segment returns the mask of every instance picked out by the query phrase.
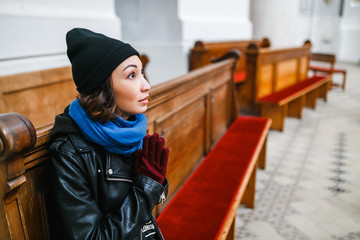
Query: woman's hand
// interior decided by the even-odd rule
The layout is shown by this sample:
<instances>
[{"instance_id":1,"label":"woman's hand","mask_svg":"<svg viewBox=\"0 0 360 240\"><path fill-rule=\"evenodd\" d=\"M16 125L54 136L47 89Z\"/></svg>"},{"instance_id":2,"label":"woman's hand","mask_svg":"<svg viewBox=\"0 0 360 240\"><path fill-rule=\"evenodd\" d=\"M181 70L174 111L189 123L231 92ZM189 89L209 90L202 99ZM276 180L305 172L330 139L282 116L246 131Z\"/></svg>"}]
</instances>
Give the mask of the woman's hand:
<instances>
[{"instance_id":1,"label":"woman's hand","mask_svg":"<svg viewBox=\"0 0 360 240\"><path fill-rule=\"evenodd\" d=\"M136 173L144 175L153 179L161 184L163 183L166 173L169 154L169 151L167 147L165 147L165 140L156 133L154 134L145 136L143 140L143 146L142 150L135 151L135 157L134 170Z\"/></svg>"}]
</instances>

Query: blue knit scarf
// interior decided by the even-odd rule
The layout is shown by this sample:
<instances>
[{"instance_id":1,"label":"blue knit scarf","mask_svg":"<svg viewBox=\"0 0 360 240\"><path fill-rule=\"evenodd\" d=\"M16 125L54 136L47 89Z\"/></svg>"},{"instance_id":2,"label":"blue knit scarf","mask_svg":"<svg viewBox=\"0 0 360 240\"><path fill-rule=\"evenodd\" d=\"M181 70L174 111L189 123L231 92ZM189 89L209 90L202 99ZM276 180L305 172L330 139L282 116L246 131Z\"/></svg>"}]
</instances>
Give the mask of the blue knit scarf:
<instances>
[{"instance_id":1,"label":"blue knit scarf","mask_svg":"<svg viewBox=\"0 0 360 240\"><path fill-rule=\"evenodd\" d=\"M132 121L127 121L119 117L114 121L109 121L106 123L102 123L97 121L93 121L90 116L81 106L77 98L70 105L69 113L70 117L74 120L87 140L100 145L104 147L107 151L124 155L129 156L136 150L142 148L142 140L146 133L147 125L147 120L145 114L135 114L136 120Z\"/></svg>"}]
</instances>

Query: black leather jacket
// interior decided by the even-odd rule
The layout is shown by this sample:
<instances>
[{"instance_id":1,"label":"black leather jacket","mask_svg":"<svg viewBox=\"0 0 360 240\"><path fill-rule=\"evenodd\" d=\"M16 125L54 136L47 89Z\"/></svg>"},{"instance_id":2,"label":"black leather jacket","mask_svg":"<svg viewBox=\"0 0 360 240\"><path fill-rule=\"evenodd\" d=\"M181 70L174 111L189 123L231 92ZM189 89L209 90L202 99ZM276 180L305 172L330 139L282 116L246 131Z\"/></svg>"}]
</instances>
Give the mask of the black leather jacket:
<instances>
[{"instance_id":1,"label":"black leather jacket","mask_svg":"<svg viewBox=\"0 0 360 240\"><path fill-rule=\"evenodd\" d=\"M61 228L66 239L108 239L147 239L145 235L152 235L153 239L163 239L162 235L152 214L152 210L156 204L164 200L167 194L167 179L162 185L148 177L133 173L132 169L133 157L129 158L108 152L100 146L86 141L81 134L75 122L69 117L67 108L64 113L57 116L52 134L52 143L50 147L50 155L52 166L52 174L55 203Z\"/></svg>"}]
</instances>

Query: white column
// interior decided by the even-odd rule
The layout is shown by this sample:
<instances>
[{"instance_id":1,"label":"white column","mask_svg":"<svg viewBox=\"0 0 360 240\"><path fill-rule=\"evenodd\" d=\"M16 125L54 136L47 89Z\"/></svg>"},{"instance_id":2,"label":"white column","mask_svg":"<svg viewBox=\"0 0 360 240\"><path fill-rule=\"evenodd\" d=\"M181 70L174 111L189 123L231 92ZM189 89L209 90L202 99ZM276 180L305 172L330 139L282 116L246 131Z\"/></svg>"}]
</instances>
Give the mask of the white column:
<instances>
[{"instance_id":1,"label":"white column","mask_svg":"<svg viewBox=\"0 0 360 240\"><path fill-rule=\"evenodd\" d=\"M264 37L268 37L270 39L272 48L292 47L296 45L298 32L299 10L299 0L284 1L282 0L251 0L250 3L250 18L254 26L253 37L260 39Z\"/></svg>"},{"instance_id":2,"label":"white column","mask_svg":"<svg viewBox=\"0 0 360 240\"><path fill-rule=\"evenodd\" d=\"M142 54L146 54L150 60L146 68L146 74L149 82L153 85L166 81L183 74L187 71L186 58L183 53L181 35L181 23L178 16L177 0L116 0L116 11L122 20L122 40L129 43L137 49Z\"/></svg>"},{"instance_id":3,"label":"white column","mask_svg":"<svg viewBox=\"0 0 360 240\"><path fill-rule=\"evenodd\" d=\"M99 1L95 0L79 0L75 1L71 0L55 1L38 0L30 1L21 0L17 1L5 0L1 0L0 5L0 75L4 75L57 67L70 65L66 55L66 48L65 35L67 31L75 27L84 27L96 31L100 31L113 37L120 38L120 21L115 13L114 0L108 0Z\"/></svg>"},{"instance_id":4,"label":"white column","mask_svg":"<svg viewBox=\"0 0 360 240\"><path fill-rule=\"evenodd\" d=\"M340 24L340 37L341 35L339 50L337 56L338 61L350 62L359 64L360 62L360 5L360 1L348 0L344 0L344 8L343 17Z\"/></svg>"},{"instance_id":5,"label":"white column","mask_svg":"<svg viewBox=\"0 0 360 240\"><path fill-rule=\"evenodd\" d=\"M360 41L360 4L359 0L331 1L301 0L300 9L300 28L298 41L302 42L306 39L310 39L313 45L312 50L315 52L331 53L336 55L338 61L357 63L360 63L360 45L358 44Z\"/></svg>"},{"instance_id":6,"label":"white column","mask_svg":"<svg viewBox=\"0 0 360 240\"><path fill-rule=\"evenodd\" d=\"M300 23L301 23L300 27L308 29L308 37L307 35L305 40L303 36L302 42L307 39L310 39L312 43L312 50L315 52L333 53L336 54L339 45L340 35L339 25L340 21L340 14L341 1L316 1L302 0L303 8L300 8ZM308 2L308 11L305 8L304 2Z\"/></svg>"},{"instance_id":7,"label":"white column","mask_svg":"<svg viewBox=\"0 0 360 240\"><path fill-rule=\"evenodd\" d=\"M220 1L216 0L199 0L195 1L185 0L179 0L179 17L183 26L182 31L182 36L186 45L193 44L194 40L218 41L241 40L248 40L252 38L252 24L249 18L249 0L224 0Z\"/></svg>"}]
</instances>

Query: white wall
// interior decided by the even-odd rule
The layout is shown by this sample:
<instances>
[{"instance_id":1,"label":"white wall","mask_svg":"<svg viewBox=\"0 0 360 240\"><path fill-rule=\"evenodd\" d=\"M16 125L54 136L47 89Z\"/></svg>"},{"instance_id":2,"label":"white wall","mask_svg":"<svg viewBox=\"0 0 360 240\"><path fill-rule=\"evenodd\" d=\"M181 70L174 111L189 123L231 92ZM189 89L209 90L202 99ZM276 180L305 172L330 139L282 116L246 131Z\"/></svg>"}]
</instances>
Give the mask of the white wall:
<instances>
[{"instance_id":1,"label":"white wall","mask_svg":"<svg viewBox=\"0 0 360 240\"><path fill-rule=\"evenodd\" d=\"M250 18L254 26L253 35L254 38L260 39L264 37L268 37L270 39L272 48L280 48L294 46L296 45L298 36L299 14L299 0L283 1L285 0L252 0L250 3Z\"/></svg>"},{"instance_id":2,"label":"white wall","mask_svg":"<svg viewBox=\"0 0 360 240\"><path fill-rule=\"evenodd\" d=\"M178 0L179 12L179 17L182 22L182 36L185 43L192 44L194 40L219 41L249 39L252 37L252 24L249 18L249 1L245 0L225 0L221 1L215 0L210 1L208 0L199 0L195 1L185 0Z\"/></svg>"},{"instance_id":3,"label":"white wall","mask_svg":"<svg viewBox=\"0 0 360 240\"><path fill-rule=\"evenodd\" d=\"M142 53L148 54L150 61L147 67L146 73L151 84L154 85L166 81L184 74L188 72L188 56L190 49L196 40L201 40L210 41L219 40L223 41L235 39L250 39L252 36L252 25L249 19L249 0L224 0L220 2L217 0L199 0L195 1L189 0L116 0L116 11L122 20L122 32L123 40L129 42Z\"/></svg>"},{"instance_id":4,"label":"white wall","mask_svg":"<svg viewBox=\"0 0 360 240\"><path fill-rule=\"evenodd\" d=\"M340 31L340 16L339 14L341 5L341 1L330 1L327 3L323 1L318 1L302 0L303 10L300 6L300 28L307 28L307 34L306 36L299 34L299 38L302 43L306 39L311 39L312 45L312 51L317 52L332 53L337 54L340 38L339 39ZM306 2L308 6L304 6ZM309 9L304 9L307 7Z\"/></svg>"},{"instance_id":5,"label":"white wall","mask_svg":"<svg viewBox=\"0 0 360 240\"><path fill-rule=\"evenodd\" d=\"M345 0L343 16L340 23L340 34L341 38L337 56L338 60L346 62L351 62L360 64L360 1L356 5L355 1Z\"/></svg>"},{"instance_id":6,"label":"white wall","mask_svg":"<svg viewBox=\"0 0 360 240\"><path fill-rule=\"evenodd\" d=\"M54 1L38 0L27 1L23 0L14 1L10 0L0 0L0 32L1 36L0 41L0 75L5 75L24 72L70 65L66 55L66 47L65 36L66 32L74 27L86 27L96 31L100 31L113 37L120 38L120 20L115 16L114 0L108 0L99 1L95 0L79 0L75 1L71 0Z\"/></svg>"},{"instance_id":7,"label":"white wall","mask_svg":"<svg viewBox=\"0 0 360 240\"><path fill-rule=\"evenodd\" d=\"M298 42L302 42L306 39L310 39L313 44L312 50L315 52L334 53L337 57L337 61L356 63L360 63L360 3L355 6L352 4L356 1L348 0L343 1L343 5L341 5L341 1L330 1L327 3L317 0L301 0L300 9L300 25L298 38Z\"/></svg>"},{"instance_id":8,"label":"white wall","mask_svg":"<svg viewBox=\"0 0 360 240\"><path fill-rule=\"evenodd\" d=\"M35 0L30 1L20 0L0 0L0 75L10 74L69 65L66 55L65 33L73 27L86 27L132 43L140 51L148 54L150 58L148 74L152 83L160 83L185 73L188 69L188 53L196 40L215 41L269 37L273 47L282 47L302 44L305 39L311 39L314 45L314 50L336 52L339 61L360 62L360 6L352 7L353 0L344 0L343 18L336 17L340 1L333 0L327 4L319 0L294 0L290 1L276 0L199 0L195 1L185 0L105 0L101 1L93 0L67 0L57 1ZM301 9L305 10L305 14L301 14Z\"/></svg>"},{"instance_id":9,"label":"white wall","mask_svg":"<svg viewBox=\"0 0 360 240\"><path fill-rule=\"evenodd\" d=\"M121 30L123 34L123 39L126 41L154 41L158 42L175 41L181 41L181 23L177 16L177 0L116 0L115 3L117 15L123 20L123 22Z\"/></svg>"},{"instance_id":10,"label":"white wall","mask_svg":"<svg viewBox=\"0 0 360 240\"><path fill-rule=\"evenodd\" d=\"M360 63L360 4L359 0L346 0L342 1L334 0L329 1L317 0L294 0L290 1L274 0L252 0L250 8L250 18L254 26L254 30L253 34L254 38L269 37L273 48L278 48L303 45L304 41L310 39L313 45L312 51L337 54L337 61Z\"/></svg>"},{"instance_id":11,"label":"white wall","mask_svg":"<svg viewBox=\"0 0 360 240\"><path fill-rule=\"evenodd\" d=\"M153 85L166 81L187 72L186 57L183 53L182 42L181 22L178 17L178 13L177 0L115 0L116 12L122 20L122 33L123 41L128 42L142 54L146 54L150 60L146 68L146 74L149 81Z\"/></svg>"}]
</instances>

